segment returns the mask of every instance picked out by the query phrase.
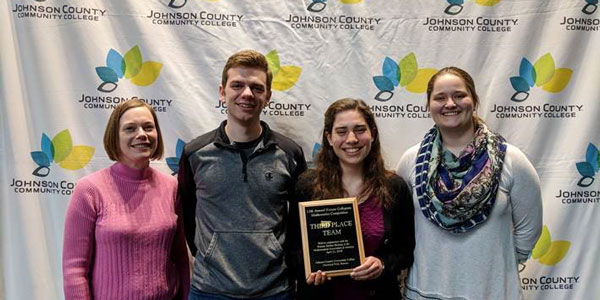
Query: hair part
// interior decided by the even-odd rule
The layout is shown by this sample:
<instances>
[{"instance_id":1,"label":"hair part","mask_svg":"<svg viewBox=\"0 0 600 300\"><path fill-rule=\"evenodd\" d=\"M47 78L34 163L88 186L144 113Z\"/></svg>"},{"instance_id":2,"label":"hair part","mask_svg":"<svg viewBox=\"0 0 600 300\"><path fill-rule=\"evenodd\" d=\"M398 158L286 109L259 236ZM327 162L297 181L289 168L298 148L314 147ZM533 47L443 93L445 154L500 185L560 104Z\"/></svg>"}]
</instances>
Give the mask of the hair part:
<instances>
[{"instance_id":1,"label":"hair part","mask_svg":"<svg viewBox=\"0 0 600 300\"><path fill-rule=\"evenodd\" d=\"M120 157L120 142L119 138L120 124L120 120L123 114L130 109L140 107L144 107L148 109L152 115L157 133L157 147L150 159L155 160L162 158L164 151L164 146L161 132L156 113L152 107L142 100L137 99L133 99L121 103L114 108L109 118L105 129L104 138L104 148L110 159L114 161L119 161Z\"/></svg>"},{"instance_id":2,"label":"hair part","mask_svg":"<svg viewBox=\"0 0 600 300\"><path fill-rule=\"evenodd\" d=\"M441 69L430 78L427 85L427 101L426 106L428 110L430 106L430 103L434 87L436 80L443 75L450 74L459 77L463 82L467 90L470 94L473 101L474 107L474 111L473 120L475 124L479 121L482 121L476 114L480 102L478 94L477 94L474 81L472 77L469 73L462 69L454 66L449 66Z\"/></svg>"},{"instance_id":3,"label":"hair part","mask_svg":"<svg viewBox=\"0 0 600 300\"><path fill-rule=\"evenodd\" d=\"M385 168L381 150L379 135L374 115L368 106L362 99L343 98L334 102L329 106L324 115L324 126L322 134L322 144L315 160L315 178L313 184L313 197L320 199L325 199L338 198L346 194L342 182L342 171L339 160L327 138L332 133L335 117L342 112L352 110L359 112L365 120L368 126L373 138L370 151L363 161L363 180L364 188L358 196L359 199L365 199L373 195L382 204L387 207L391 202L390 196L391 194L386 178L392 175Z\"/></svg>"},{"instance_id":4,"label":"hair part","mask_svg":"<svg viewBox=\"0 0 600 300\"><path fill-rule=\"evenodd\" d=\"M266 74L266 83L267 91L271 91L271 85L273 76L268 64L266 57L262 54L254 50L242 50L235 53L229 57L224 67L222 72L222 76L221 85L225 88L227 83L228 78L228 74L229 69L237 67L242 67L255 68L265 72Z\"/></svg>"}]
</instances>

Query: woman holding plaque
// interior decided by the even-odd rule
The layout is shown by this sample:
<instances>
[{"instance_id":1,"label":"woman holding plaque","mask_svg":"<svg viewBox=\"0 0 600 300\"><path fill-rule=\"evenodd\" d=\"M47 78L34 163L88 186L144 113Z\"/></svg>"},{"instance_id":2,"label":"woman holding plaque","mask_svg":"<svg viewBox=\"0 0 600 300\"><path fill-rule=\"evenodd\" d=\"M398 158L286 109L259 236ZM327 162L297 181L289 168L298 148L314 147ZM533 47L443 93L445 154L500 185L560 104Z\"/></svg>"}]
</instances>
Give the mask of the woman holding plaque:
<instances>
[{"instance_id":1,"label":"woman holding plaque","mask_svg":"<svg viewBox=\"0 0 600 300\"><path fill-rule=\"evenodd\" d=\"M156 114L149 105L139 100L129 100L118 105L111 114L104 135L104 145L109 158L118 161L111 166L88 175L79 180L70 201L66 214L63 254L63 275L65 299L187 299L190 272L182 222L176 202L177 180L173 177L162 173L148 166L150 159L159 159L163 152L163 142Z\"/></svg>"},{"instance_id":2,"label":"woman holding plaque","mask_svg":"<svg viewBox=\"0 0 600 300\"><path fill-rule=\"evenodd\" d=\"M475 115L479 102L473 80L467 72L454 66L440 69L430 80L427 89L427 106L435 124L420 143L409 149L402 157L396 172L413 187L416 244L415 259L406 282L406 299L522 299L517 263L526 261L540 234L542 227L542 206L539 179L534 168L522 152L505 141L503 137L489 130L483 121Z\"/></svg>"},{"instance_id":3,"label":"woman holding plaque","mask_svg":"<svg viewBox=\"0 0 600 300\"><path fill-rule=\"evenodd\" d=\"M301 201L354 197L358 198L360 221L365 253L365 262L353 270L350 276L330 277L324 272L320 271L305 275L300 266L298 270L298 299L387 299L400 297L398 279L401 270L409 267L413 260L414 238L412 201L409 189L401 178L385 169L380 147L379 132L372 112L362 100L342 99L331 104L325 113L324 127L322 137L322 145L317 155L315 168L303 173L296 187L296 200ZM302 266L302 255L298 254L296 263ZM293 204L292 216L297 213ZM296 241L300 240L298 230L296 236ZM297 252L301 252L300 246L296 245Z\"/></svg>"}]
</instances>

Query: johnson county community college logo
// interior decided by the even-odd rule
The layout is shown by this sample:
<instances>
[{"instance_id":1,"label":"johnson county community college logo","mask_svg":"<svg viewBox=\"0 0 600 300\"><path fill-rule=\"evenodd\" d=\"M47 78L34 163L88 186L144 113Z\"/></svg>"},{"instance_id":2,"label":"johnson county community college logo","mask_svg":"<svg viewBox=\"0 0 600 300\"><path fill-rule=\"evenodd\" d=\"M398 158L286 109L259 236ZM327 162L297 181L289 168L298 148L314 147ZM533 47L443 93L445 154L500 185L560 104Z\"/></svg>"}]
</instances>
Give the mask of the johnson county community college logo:
<instances>
[{"instance_id":1,"label":"johnson county community college logo","mask_svg":"<svg viewBox=\"0 0 600 300\"><path fill-rule=\"evenodd\" d=\"M327 4L327 0L312 0L312 2L308 5L307 10L313 12L320 12L324 10L326 8ZM346 4L354 4L362 2L362 0L339 0L339 2Z\"/></svg>"},{"instance_id":2,"label":"johnson county community college logo","mask_svg":"<svg viewBox=\"0 0 600 300\"><path fill-rule=\"evenodd\" d=\"M551 54L547 53L541 57L533 64L525 57L521 59L518 76L514 76L510 77L510 83L515 92L510 99L513 103L524 103L529 97L534 87L540 87L544 91L553 94L561 93L568 85L572 76L573 71L568 68L555 68L555 61ZM563 105L547 103L542 105L502 105L494 104L490 112L494 114L496 118L573 118L577 117L577 113L583 111L583 104L577 104Z\"/></svg>"},{"instance_id":3,"label":"johnson county community college logo","mask_svg":"<svg viewBox=\"0 0 600 300\"><path fill-rule=\"evenodd\" d=\"M32 173L34 175L40 177L46 177L50 172L50 167L53 161L56 163L62 168L70 170L77 170L82 168L87 165L94 153L94 148L90 146L80 145L73 145L71 136L67 128L57 134L52 140L44 133L42 134L41 141L41 151L34 151L30 153L33 160L38 166Z\"/></svg>"},{"instance_id":4,"label":"johnson county community college logo","mask_svg":"<svg viewBox=\"0 0 600 300\"><path fill-rule=\"evenodd\" d=\"M143 101L150 105L157 112L166 112L168 108L172 105L174 99L156 98L151 98L136 96L117 96L109 94L116 90L119 85L119 81L124 78L128 80L135 85L144 87L152 85L158 78L163 67L162 63L155 61L144 61L139 46L135 45L123 55L111 48L107 53L104 66L95 67L95 71L101 81L96 90L102 93L98 95L84 94L77 101L82 104L85 109L113 110L119 103L134 99L138 99Z\"/></svg>"},{"instance_id":5,"label":"johnson county community college logo","mask_svg":"<svg viewBox=\"0 0 600 300\"><path fill-rule=\"evenodd\" d=\"M531 253L531 258L538 261L540 264L551 267L557 265L568 253L571 246L571 242L566 240L552 240L548 227L544 224L542 233ZM532 291L555 290L573 290L580 281L581 277L577 275L567 276L552 276L526 277L521 274L521 286L523 290ZM521 263L519 272L521 272L525 269L525 265Z\"/></svg>"},{"instance_id":6,"label":"johnson county community college logo","mask_svg":"<svg viewBox=\"0 0 600 300\"><path fill-rule=\"evenodd\" d=\"M150 10L146 17L153 25L170 26L219 27L237 27L245 16L241 14L221 12L212 12L207 10L189 11L175 11L163 12L152 10ZM177 9L181 8L187 4L188 0L171 0L169 3L169 7ZM205 2L218 2L218 0L205 0Z\"/></svg>"},{"instance_id":7,"label":"johnson county community college logo","mask_svg":"<svg viewBox=\"0 0 600 300\"><path fill-rule=\"evenodd\" d=\"M371 31L375 30L378 25L382 23L382 18L375 16L363 16L342 14L340 15L317 15L313 14L303 15L288 14L288 16L284 17L284 21L293 29L300 30L348 30ZM313 12L320 12L324 10L328 1L319 0L315 0L308 6L307 10ZM353 4L361 2L363 0L331 0L334 1L339 1L345 4Z\"/></svg>"},{"instance_id":8,"label":"johnson county community college logo","mask_svg":"<svg viewBox=\"0 0 600 300\"><path fill-rule=\"evenodd\" d=\"M123 57L115 49L110 49L106 58L106 66L96 67L96 72L100 79L103 81L97 89L102 92L108 93L113 91L117 88L119 79L124 78L128 79L134 84L140 86L147 86L152 84L158 77L162 68L162 63L151 61L143 61L139 47L137 45L127 51Z\"/></svg>"},{"instance_id":9,"label":"johnson county community college logo","mask_svg":"<svg viewBox=\"0 0 600 300\"><path fill-rule=\"evenodd\" d=\"M302 68L294 65L282 65L280 59L279 54L275 49L265 55L270 69L272 73L273 77L271 85L271 89L275 91L286 91L290 89L295 85L302 73ZM304 117L307 112L310 111L312 105L309 103L285 103L274 101L270 101L263 111L263 115L267 116L282 117ZM226 114L227 112L226 104L219 101L215 107L220 110L221 114Z\"/></svg>"},{"instance_id":10,"label":"johnson county community college logo","mask_svg":"<svg viewBox=\"0 0 600 300\"><path fill-rule=\"evenodd\" d=\"M389 57L385 57L382 64L381 75L373 76L373 81L379 92L375 95L374 99L380 102L386 102L392 99L397 88L399 86L412 93L418 94L422 94L426 92L428 80L438 71L432 68L419 68L415 54L411 52L398 62ZM424 101L421 99L420 104L416 105L411 103L403 105L373 105L371 108L377 118L429 118L430 116Z\"/></svg>"},{"instance_id":11,"label":"johnson county community college logo","mask_svg":"<svg viewBox=\"0 0 600 300\"><path fill-rule=\"evenodd\" d=\"M18 18L47 19L55 20L78 21L98 21L106 15L107 10L100 8L81 6L75 6L67 4L52 6L54 5L42 5L41 1L37 1L39 4L15 4L12 10L13 14Z\"/></svg>"},{"instance_id":12,"label":"johnson county community college logo","mask_svg":"<svg viewBox=\"0 0 600 300\"><path fill-rule=\"evenodd\" d=\"M445 1L449 4L443 12L449 15L457 15L462 12L465 0L447 0ZM476 0L472 2L474 2L479 5L486 6L493 6L499 3L501 1L499 0Z\"/></svg>"},{"instance_id":13,"label":"johnson county community college logo","mask_svg":"<svg viewBox=\"0 0 600 300\"><path fill-rule=\"evenodd\" d=\"M597 10L598 0L585 0L586 5L582 8L582 12L591 17L567 16L563 16L561 21L558 25L564 26L565 30L570 31L583 31L587 32L592 31L600 31L600 18L592 18L591 16Z\"/></svg>"},{"instance_id":14,"label":"johnson county community college logo","mask_svg":"<svg viewBox=\"0 0 600 300\"><path fill-rule=\"evenodd\" d=\"M558 193L554 197L564 205L587 204L596 204L600 203L600 190L596 188L588 188L594 183L596 174L599 172L600 160L600 153L597 147L593 143L589 143L586 150L584 161L577 162L574 167L578 172L581 177L577 180L577 188L573 189L559 189Z\"/></svg>"}]
</instances>

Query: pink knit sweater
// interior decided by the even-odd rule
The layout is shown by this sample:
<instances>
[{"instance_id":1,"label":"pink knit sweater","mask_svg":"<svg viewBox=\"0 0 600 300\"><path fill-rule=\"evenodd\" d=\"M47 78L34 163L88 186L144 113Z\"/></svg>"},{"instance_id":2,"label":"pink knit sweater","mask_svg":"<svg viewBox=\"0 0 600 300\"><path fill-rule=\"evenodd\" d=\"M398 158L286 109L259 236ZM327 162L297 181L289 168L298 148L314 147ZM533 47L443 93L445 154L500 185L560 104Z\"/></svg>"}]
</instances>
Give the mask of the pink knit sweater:
<instances>
[{"instance_id":1,"label":"pink knit sweater","mask_svg":"<svg viewBox=\"0 0 600 300\"><path fill-rule=\"evenodd\" d=\"M177 182L175 178L150 168L142 170L133 169L116 162L112 166L86 176L77 183L66 213L63 255L63 270L65 300L76 299L186 299L189 288L190 271L181 217L176 214L180 206L175 203Z\"/></svg>"}]
</instances>

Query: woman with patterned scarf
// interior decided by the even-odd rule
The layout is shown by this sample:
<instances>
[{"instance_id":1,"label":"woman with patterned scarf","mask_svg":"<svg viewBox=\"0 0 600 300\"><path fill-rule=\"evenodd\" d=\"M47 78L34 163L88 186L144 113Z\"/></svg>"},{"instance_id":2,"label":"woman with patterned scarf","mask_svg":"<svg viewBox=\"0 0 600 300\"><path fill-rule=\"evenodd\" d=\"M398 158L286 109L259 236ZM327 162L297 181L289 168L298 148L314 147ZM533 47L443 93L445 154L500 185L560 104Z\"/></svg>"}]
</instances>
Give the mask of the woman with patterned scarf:
<instances>
[{"instance_id":1,"label":"woman with patterned scarf","mask_svg":"<svg viewBox=\"0 0 600 300\"><path fill-rule=\"evenodd\" d=\"M427 106L435 124L420 143L409 149L402 157L396 171L412 188L415 211L415 232L416 244L414 261L406 281L406 299L522 299L517 265L527 259L541 232L542 226L542 205L539 178L533 166L519 149L507 143L503 137L489 130L483 121L474 115L479 103L473 80L467 72L455 67L446 67L437 72L429 81L427 89Z\"/></svg>"}]
</instances>

